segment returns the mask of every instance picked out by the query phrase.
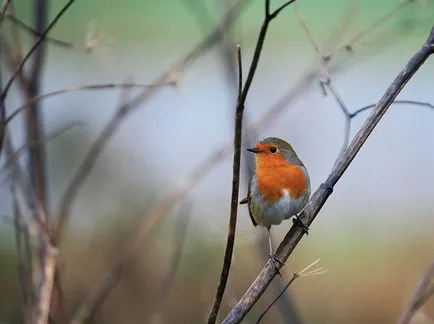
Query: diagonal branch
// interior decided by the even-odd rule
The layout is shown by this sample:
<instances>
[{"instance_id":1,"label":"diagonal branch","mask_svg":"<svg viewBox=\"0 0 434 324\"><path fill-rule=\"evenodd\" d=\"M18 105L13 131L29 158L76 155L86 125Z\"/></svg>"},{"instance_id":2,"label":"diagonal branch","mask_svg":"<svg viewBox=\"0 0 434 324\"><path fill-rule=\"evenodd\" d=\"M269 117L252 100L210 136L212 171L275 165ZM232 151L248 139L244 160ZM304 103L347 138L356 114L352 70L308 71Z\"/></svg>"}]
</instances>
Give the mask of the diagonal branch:
<instances>
[{"instance_id":1,"label":"diagonal branch","mask_svg":"<svg viewBox=\"0 0 434 324\"><path fill-rule=\"evenodd\" d=\"M13 15L8 13L6 13L4 17L10 21L13 24L25 31L36 36L41 37L42 34L37 31L20 20ZM56 39L51 38L46 36L44 40L61 47L67 48L71 48L75 46L73 44L62 40Z\"/></svg>"},{"instance_id":2,"label":"diagonal branch","mask_svg":"<svg viewBox=\"0 0 434 324\"><path fill-rule=\"evenodd\" d=\"M399 321L398 319L398 324L409 324L413 316L420 307L433 295L434 291L434 285L430 284L434 276L434 261L432 261L430 265L429 265L417 286L413 295L408 305L401 315Z\"/></svg>"},{"instance_id":3,"label":"diagonal branch","mask_svg":"<svg viewBox=\"0 0 434 324\"><path fill-rule=\"evenodd\" d=\"M6 122L7 123L9 122L19 114L24 111L27 107L33 103L39 102L43 100L51 97L69 93L77 92L82 91L103 90L116 89L139 88L146 89L162 87L167 86L175 86L177 81L169 81L161 84L149 84L127 83L113 83L95 84L79 86L61 89L56 90L51 92L45 93L32 98L22 105L16 109L7 117Z\"/></svg>"},{"instance_id":4,"label":"diagonal branch","mask_svg":"<svg viewBox=\"0 0 434 324\"><path fill-rule=\"evenodd\" d=\"M3 20L7 15L8 8L11 3L11 0L5 0L1 8L0 9L0 26Z\"/></svg>"},{"instance_id":5,"label":"diagonal branch","mask_svg":"<svg viewBox=\"0 0 434 324\"><path fill-rule=\"evenodd\" d=\"M427 59L434 51L434 25L428 38L420 50L416 52L403 69L391 84L373 110L346 150L341 154L334 167L324 184L319 187L300 216L309 227L331 194L334 186L336 184L357 154L360 149L373 130L394 100L406 84ZM277 273L275 266L269 261L264 267L247 291L231 311L223 322L224 324L235 323L239 323L245 316L264 292ZM305 232L299 227L294 225L288 232L276 251L276 255L281 261L285 262L297 246Z\"/></svg>"},{"instance_id":6,"label":"diagonal branch","mask_svg":"<svg viewBox=\"0 0 434 324\"><path fill-rule=\"evenodd\" d=\"M69 0L59 12L47 27L30 49L18 65L10 78L6 84L0 96L1 99L5 99L11 86L13 82L17 76L21 71L26 63L44 40L46 36L57 23L59 20L75 1L76 0Z\"/></svg>"}]
</instances>

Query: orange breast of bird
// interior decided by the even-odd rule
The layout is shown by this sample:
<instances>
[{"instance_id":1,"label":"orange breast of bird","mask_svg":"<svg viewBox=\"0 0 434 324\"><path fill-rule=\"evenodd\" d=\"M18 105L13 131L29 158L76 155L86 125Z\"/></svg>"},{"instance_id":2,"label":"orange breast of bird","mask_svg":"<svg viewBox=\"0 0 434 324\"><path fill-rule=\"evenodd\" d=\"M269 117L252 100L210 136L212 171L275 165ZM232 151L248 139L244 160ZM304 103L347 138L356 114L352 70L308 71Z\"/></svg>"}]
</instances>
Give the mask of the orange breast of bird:
<instances>
[{"instance_id":1,"label":"orange breast of bird","mask_svg":"<svg viewBox=\"0 0 434 324\"><path fill-rule=\"evenodd\" d=\"M284 190L287 190L291 198L297 199L306 192L307 182L306 176L303 170L299 165L289 163L279 152L275 154L257 154L256 159L256 174L258 190L264 200L273 203L277 201L282 197Z\"/></svg>"}]
</instances>

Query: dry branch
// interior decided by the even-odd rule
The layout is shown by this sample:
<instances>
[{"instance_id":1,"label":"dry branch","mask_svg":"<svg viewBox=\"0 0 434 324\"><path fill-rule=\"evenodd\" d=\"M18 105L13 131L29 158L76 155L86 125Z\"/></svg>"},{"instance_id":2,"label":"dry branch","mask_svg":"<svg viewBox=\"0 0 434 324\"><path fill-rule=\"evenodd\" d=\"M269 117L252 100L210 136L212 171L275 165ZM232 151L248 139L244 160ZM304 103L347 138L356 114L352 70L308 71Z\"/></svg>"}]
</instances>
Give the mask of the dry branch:
<instances>
[{"instance_id":1,"label":"dry branch","mask_svg":"<svg viewBox=\"0 0 434 324\"><path fill-rule=\"evenodd\" d=\"M1 93L0 97L2 100L5 99L11 86L13 82L17 76L22 70L25 64L31 57L35 51L36 51L52 28L56 25L59 20L63 15L76 0L69 0L50 23L44 31L26 54L22 60L17 66L12 75L7 82Z\"/></svg>"},{"instance_id":2,"label":"dry branch","mask_svg":"<svg viewBox=\"0 0 434 324\"><path fill-rule=\"evenodd\" d=\"M35 36L40 37L41 37L42 34L36 30L26 24L14 16L14 15L7 13L3 16L13 24L25 31ZM45 35L44 40L61 47L68 48L73 48L74 46L73 44L62 40L54 39L46 36Z\"/></svg>"},{"instance_id":3,"label":"dry branch","mask_svg":"<svg viewBox=\"0 0 434 324\"><path fill-rule=\"evenodd\" d=\"M8 8L11 3L11 0L5 0L1 8L0 9L0 25L1 27L1 22L2 24L4 18L7 13Z\"/></svg>"},{"instance_id":4,"label":"dry branch","mask_svg":"<svg viewBox=\"0 0 434 324\"><path fill-rule=\"evenodd\" d=\"M259 324L263 318L266 314L272 307L282 296L284 293L293 282L299 278L302 277L314 276L322 274L326 272L327 272L327 270L321 267L320 268L316 268L312 270L310 269L314 266L321 260L317 259L309 265L302 270L293 274L292 278L289 281L284 287L281 291L264 311L262 312L257 321L256 324Z\"/></svg>"},{"instance_id":5,"label":"dry branch","mask_svg":"<svg viewBox=\"0 0 434 324\"><path fill-rule=\"evenodd\" d=\"M6 123L10 122L13 119L19 114L24 111L27 107L33 103L39 102L46 99L51 97L68 93L72 93L82 91L102 90L117 89L138 88L145 89L162 87L167 86L175 86L177 82L173 81L169 81L162 84L150 84L128 83L113 83L95 84L79 86L61 89L39 95L30 99L24 104L14 110L14 112L9 115L6 120Z\"/></svg>"},{"instance_id":6,"label":"dry branch","mask_svg":"<svg viewBox=\"0 0 434 324\"><path fill-rule=\"evenodd\" d=\"M398 324L408 324L411 320L414 315L423 305L434 293L434 284L432 284L432 280L434 277L434 262L433 260L426 270L417 286L413 295L411 299L406 308L401 315L399 321L398 319Z\"/></svg>"},{"instance_id":7,"label":"dry branch","mask_svg":"<svg viewBox=\"0 0 434 324\"><path fill-rule=\"evenodd\" d=\"M346 150L339 157L332 171L324 183L315 192L301 215L304 222L309 226L313 221L332 192L334 186L343 174L379 121L383 116L396 97L411 78L427 59L434 51L434 27L433 27L427 40L408 62L404 69L402 70L391 84L373 110ZM263 293L277 273L277 270L272 262L268 262L237 304L231 311L223 322L224 324L235 323L239 323L246 315ZM303 230L297 226L293 225L279 246L276 252L277 257L285 262L300 241L304 234Z\"/></svg>"},{"instance_id":8,"label":"dry branch","mask_svg":"<svg viewBox=\"0 0 434 324\"><path fill-rule=\"evenodd\" d=\"M415 0L403 0L397 4L397 5L375 20L372 23L355 35L348 41L341 45L332 52L324 56L324 58L328 58L328 61L332 56L332 55L340 51L345 51L349 52L353 51L354 45L359 42L367 35L378 28L393 17L396 13L404 8L411 3L415 3Z\"/></svg>"}]
</instances>

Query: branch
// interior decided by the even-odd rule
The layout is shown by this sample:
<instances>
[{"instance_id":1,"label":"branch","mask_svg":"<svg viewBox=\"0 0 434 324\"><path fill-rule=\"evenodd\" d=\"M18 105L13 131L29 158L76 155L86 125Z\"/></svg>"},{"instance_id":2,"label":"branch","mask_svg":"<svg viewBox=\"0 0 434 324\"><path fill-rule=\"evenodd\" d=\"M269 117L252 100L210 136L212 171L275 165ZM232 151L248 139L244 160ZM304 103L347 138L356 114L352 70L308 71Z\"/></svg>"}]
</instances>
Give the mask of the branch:
<instances>
[{"instance_id":1,"label":"branch","mask_svg":"<svg viewBox=\"0 0 434 324\"><path fill-rule=\"evenodd\" d=\"M432 261L430 265L429 265L417 286L415 291L411 299L406 308L401 315L399 321L398 319L398 324L409 324L413 316L434 293L434 285L431 284L432 278L434 278L434 261Z\"/></svg>"},{"instance_id":2,"label":"branch","mask_svg":"<svg viewBox=\"0 0 434 324\"><path fill-rule=\"evenodd\" d=\"M148 84L126 83L115 83L95 84L89 85L79 86L56 90L51 92L45 93L32 98L18 108L14 110L14 112L7 117L6 122L7 123L9 122L19 114L25 110L25 108L32 104L51 97L63 94L82 91L99 90L104 90L113 89L120 88L118 89L137 88L141 88L148 89L161 87L168 86L175 86L177 81L169 81L161 84Z\"/></svg>"},{"instance_id":3,"label":"branch","mask_svg":"<svg viewBox=\"0 0 434 324\"><path fill-rule=\"evenodd\" d=\"M37 31L20 20L13 15L8 13L6 13L4 17L12 23L23 30L35 36L41 37L42 34ZM74 46L73 44L62 40L55 39L45 36L43 41L46 41L61 47L68 48L73 48Z\"/></svg>"},{"instance_id":4,"label":"branch","mask_svg":"<svg viewBox=\"0 0 434 324\"><path fill-rule=\"evenodd\" d=\"M270 0L265 0L265 16L258 38L254 54L246 80L244 87L242 89L242 64L240 47L238 47L238 69L239 73L238 84L238 98L235 115L234 147L231 207L229 223L229 228L223 264L219 282L216 293L209 315L207 322L209 324L215 324L226 286L230 270L234 245L237 219L239 189L240 167L242 135L242 124L246 98L254 77L259 61L265 39L269 25L274 18L286 7L296 0L288 1L273 12L270 12Z\"/></svg>"},{"instance_id":5,"label":"branch","mask_svg":"<svg viewBox=\"0 0 434 324\"><path fill-rule=\"evenodd\" d=\"M290 280L267 308L262 312L257 321L256 324L259 324L263 318L266 314L279 299L293 282L297 279L301 277L306 277L319 275L324 273L328 271L322 267L311 270L309 270L321 260L317 259L309 265L302 270L298 272L293 274L292 278Z\"/></svg>"},{"instance_id":6,"label":"branch","mask_svg":"<svg viewBox=\"0 0 434 324\"><path fill-rule=\"evenodd\" d=\"M300 216L309 227L332 192L333 188L353 160L368 137L394 100L406 84L427 59L434 51L434 27L433 27L427 40L418 52L410 59L405 67L398 75L386 91L371 113L346 150L341 154L334 167L331 173L326 180L316 191ZM266 289L276 274L277 270L271 261L269 261L237 304L231 311L223 322L224 324L235 323L239 323L246 315ZM279 246L276 252L276 257L285 262L298 244L305 233L300 227L293 225Z\"/></svg>"},{"instance_id":7,"label":"branch","mask_svg":"<svg viewBox=\"0 0 434 324\"><path fill-rule=\"evenodd\" d=\"M415 0L403 0L397 4L397 5L380 17L372 22L371 24L351 38L350 40L340 46L332 53L330 53L324 57L330 59L333 53L335 53L344 50L348 52L352 52L354 45L362 39L367 35L382 25L389 20L399 11L411 3L416 2Z\"/></svg>"},{"instance_id":8,"label":"branch","mask_svg":"<svg viewBox=\"0 0 434 324\"><path fill-rule=\"evenodd\" d=\"M430 103L426 102L422 102L411 100L396 100L392 103L395 104L406 104L420 106L429 108L434 109L434 105ZM372 108L375 107L375 104L372 104L368 105L358 109L350 114L351 119L352 118L363 112Z\"/></svg>"},{"instance_id":9,"label":"branch","mask_svg":"<svg viewBox=\"0 0 434 324\"><path fill-rule=\"evenodd\" d=\"M82 125L85 123L77 122L73 122L61 128L38 140L33 140L24 144L7 157L6 158L3 164L2 169L0 169L0 173L9 168L9 167L18 157L21 153L30 147L42 144L41 142L45 144L54 139L55 139L66 132L72 128L76 126Z\"/></svg>"},{"instance_id":10,"label":"branch","mask_svg":"<svg viewBox=\"0 0 434 324\"><path fill-rule=\"evenodd\" d=\"M240 166L241 154L242 130L242 126L244 107L244 101L241 101L242 95L242 83L243 81L242 68L241 49L239 45L237 48L238 60L238 69L239 73L238 80L238 101L235 113L234 151L233 164L232 192L231 199L231 207L229 223L229 229L228 233L223 265L221 272L220 278L216 293L209 315L207 322L209 324L215 323L226 286L231 264L235 237L239 189ZM248 74L256 72L251 69Z\"/></svg>"},{"instance_id":11,"label":"branch","mask_svg":"<svg viewBox=\"0 0 434 324\"><path fill-rule=\"evenodd\" d=\"M56 24L63 15L76 0L68 0L68 1L51 22L30 49L18 65L10 78L6 84L2 92L1 91L0 99L4 100L5 99L12 84L15 79L24 67L25 63L29 60L32 55L38 48L46 36L50 31Z\"/></svg>"},{"instance_id":12,"label":"branch","mask_svg":"<svg viewBox=\"0 0 434 324\"><path fill-rule=\"evenodd\" d=\"M28 227L23 218L19 204L16 189L13 180L10 185L11 195L12 193L13 214L15 234L15 238L18 266L18 279L20 286L22 297L22 310L25 323L31 323L31 312L33 304L33 287L34 289L32 274L32 257L29 232Z\"/></svg>"},{"instance_id":13,"label":"branch","mask_svg":"<svg viewBox=\"0 0 434 324\"><path fill-rule=\"evenodd\" d=\"M0 9L0 27L3 20L6 15L7 17L7 11L9 6L11 2L11 0L5 0L1 8Z\"/></svg>"}]
</instances>

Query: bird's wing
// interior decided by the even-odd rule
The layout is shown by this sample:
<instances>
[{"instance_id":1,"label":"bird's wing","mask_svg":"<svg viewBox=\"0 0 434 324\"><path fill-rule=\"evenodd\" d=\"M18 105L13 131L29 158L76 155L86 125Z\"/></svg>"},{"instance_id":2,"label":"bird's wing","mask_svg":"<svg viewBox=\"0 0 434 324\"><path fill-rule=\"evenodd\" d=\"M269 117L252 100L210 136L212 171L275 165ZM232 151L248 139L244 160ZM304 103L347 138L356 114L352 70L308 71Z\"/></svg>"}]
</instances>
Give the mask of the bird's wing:
<instances>
[{"instance_id":1,"label":"bird's wing","mask_svg":"<svg viewBox=\"0 0 434 324\"><path fill-rule=\"evenodd\" d=\"M248 204L249 215L254 226L257 226L257 224L252 215L251 208L251 204L250 202L251 198L250 194L251 192L251 181L249 181L248 188L248 193L247 197L246 197L240 201L240 204Z\"/></svg>"}]
</instances>

